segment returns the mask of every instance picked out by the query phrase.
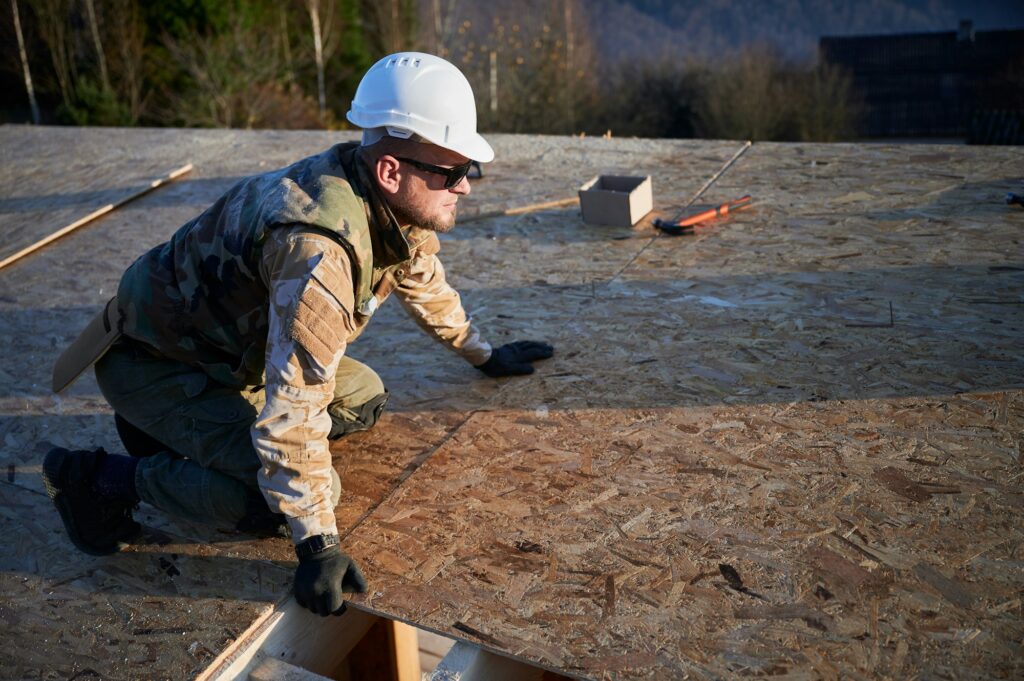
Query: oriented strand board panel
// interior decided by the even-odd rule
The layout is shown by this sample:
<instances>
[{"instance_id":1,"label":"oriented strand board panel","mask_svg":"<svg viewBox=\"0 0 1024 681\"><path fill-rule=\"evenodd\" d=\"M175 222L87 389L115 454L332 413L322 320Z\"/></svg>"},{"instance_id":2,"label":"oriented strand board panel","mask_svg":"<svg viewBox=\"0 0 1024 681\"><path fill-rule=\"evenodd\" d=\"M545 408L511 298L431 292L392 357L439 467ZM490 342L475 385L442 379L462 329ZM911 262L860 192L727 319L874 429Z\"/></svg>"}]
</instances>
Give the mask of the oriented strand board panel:
<instances>
[{"instance_id":1,"label":"oriented strand board panel","mask_svg":"<svg viewBox=\"0 0 1024 681\"><path fill-rule=\"evenodd\" d=\"M594 678L721 678L736 674L793 674L800 678L938 675L971 668L979 677L1015 678L1021 673L1020 522L1024 494L1008 473L1019 470L1019 434L1024 417L1021 394L994 393L928 401L886 400L656 409L489 412L477 415L350 538L347 547L363 564L372 592L361 604L532 662Z\"/></svg>"},{"instance_id":2,"label":"oriented strand board panel","mask_svg":"<svg viewBox=\"0 0 1024 681\"><path fill-rule=\"evenodd\" d=\"M794 678L949 675L1014 678L1021 675L1021 485L1024 265L1020 257L1024 211L1003 205L1000 197L1024 176L1020 152L1004 149L791 145L757 145L708 192L712 201L753 193L757 207L685 238L655 237L622 272L597 282L549 284L531 262L516 261L506 287L495 270L493 285L473 292L514 336L553 339L560 352L530 380L510 380L490 404L502 410L476 414L349 537L347 547L363 562L372 589L363 606L551 667L595 678L717 678L744 673L787 674ZM566 239L585 227L565 224Z\"/></svg>"},{"instance_id":3,"label":"oriented strand board panel","mask_svg":"<svg viewBox=\"0 0 1024 681\"><path fill-rule=\"evenodd\" d=\"M78 553L67 542L59 519L45 495L0 481L0 531L3 537L0 565L0 679L57 679L80 678L127 679L182 679L192 677L210 663L217 653L290 586L292 567L254 558L247 542L225 548L171 538L112 557L97 558Z\"/></svg>"},{"instance_id":4,"label":"oriented strand board panel","mask_svg":"<svg viewBox=\"0 0 1024 681\"><path fill-rule=\"evenodd\" d=\"M177 520L144 505L136 515L147 531L135 552L152 556L153 570L139 570L135 553L89 560L72 550L40 490L39 463L50 446L120 448L109 411L90 374L59 397L48 392L53 360L113 292L121 273L139 254L162 241L244 175L278 167L354 136L350 133L84 129L46 130L55 136L40 140L36 128L3 128L24 137L13 146L47 157L72 137L82 149L101 149L115 165L114 149L141 160L160 157L168 145L192 160L196 168L189 176L130 204L0 272L0 338L9 352L0 372L0 464L12 508L33 509L45 525L46 550L11 531L0 545L17 559L27 590L12 590L3 614L7 621L25 621L35 613L37 595L79 568L104 574L104 581L74 580L59 585L65 615L53 629L67 639L90 641L53 658L52 635L45 625L4 630L7 676L71 676L89 668L108 678L135 678L148 675L176 678L191 676L227 642L288 589L293 556L286 540L247 541L245 537ZM345 490L337 517L344 534L381 503L474 412L494 401L510 384L488 379L427 338L392 303L379 313L368 339L352 348L353 355L377 368L394 397L376 430L350 437L332 447ZM523 169L542 155L552 166L530 179L556 195L575 192L577 178L564 176L581 144L602 163L618 163L619 169L642 168L654 144L631 140L548 139L541 152L532 145L543 138L496 137L501 160L487 167L485 180L476 182L470 204L510 208L535 199L522 193ZM478 231L468 239L446 238L443 255L453 281L467 292L467 304L477 308L472 282L460 273L477 271L470 259L483 245L506 240L488 235L494 223L467 224ZM123 593L133 619L146 618L146 655L113 656L120 647L137 645L131 630L93 627L109 615L109 606L95 591ZM679 143L701 159L678 171L691 192L737 148L737 143ZM596 268L611 274L635 255L647 240L625 240L622 233L587 234L586 242L574 235L577 251L605 248L609 266ZM226 602L244 601L245 607L233 608L195 596L191 587L172 595L167 587L214 574L205 584ZM204 631L224 634L193 640L180 631L181 611L203 620ZM477 314L491 338L500 341L509 331L509 319ZM522 244L523 229L506 220L507 233ZM248 574L260 585L260 600L251 599ZM576 213L567 210L551 216L571 225ZM558 242L543 248L547 258L558 257ZM526 235L539 235L536 224L524 221ZM574 168L581 178L591 169Z\"/></svg>"},{"instance_id":5,"label":"oriented strand board panel","mask_svg":"<svg viewBox=\"0 0 1024 681\"><path fill-rule=\"evenodd\" d=\"M168 136L196 162L196 170L187 178L128 205L0 272L0 337L9 358L0 369L0 467L6 517L0 551L4 558L0 678L69 678L88 671L107 679L192 677L249 624L290 589L294 562L289 540L252 540L244 536L170 518L144 504L135 515L145 526L144 539L129 553L95 559L76 552L64 536L55 511L41 491L40 462L50 446L120 448L110 413L90 374L61 396L51 395L47 384L54 359L112 293L122 271L143 251L163 241L182 223L205 208L241 176L284 165L353 135L317 132L168 131L76 129L86 148L111 140L132 153L160 152L160 140ZM339 508L339 525L344 532L388 493L412 461L429 451L466 417L456 413L385 415L389 438L375 432L354 436L336 456L345 484L344 502ZM32 143L43 156L53 151L33 136Z\"/></svg>"},{"instance_id":6,"label":"oriented strand board panel","mask_svg":"<svg viewBox=\"0 0 1024 681\"><path fill-rule=\"evenodd\" d=\"M386 306L352 354L377 369L394 395L380 426L332 448L347 491L338 519L372 582L368 606L458 637L588 677L719 676L753 671L804 677L857 674L867 653L896 676L969 667L982 676L1019 675L1019 660L1005 642L1019 640L1020 420L1019 234L1022 214L987 205L968 246L952 238L946 246L952 266L909 266L906 240L902 265L869 246L912 226L913 214L877 224L871 214L912 212L934 194L953 238L970 204L957 182L1005 185L1020 172L1011 149L940 149L943 159L908 161L921 147L756 146L708 192L727 199L739 186L727 184L735 171L756 187L757 208L694 239L665 240L646 224L627 230L585 228L574 208L470 223L445 236L442 258L476 319L493 342L535 337L554 341L559 352L530 379L489 380L421 334L395 305ZM125 266L215 199L238 178L321 150L345 134L174 130L197 166L192 176L141 199L0 274L0 339L10 351L0 374L0 439L11 509L40 509L48 550L11 534L1 545L21 562L7 573L32 587L4 605L4 621L30 621L40 593L58 590L69 619L60 626L64 639L88 641L57 662L37 654L57 641L43 626L3 631L13 676L71 676L87 668L109 678L193 676L206 656L187 666L192 642L216 651L215 627L232 639L286 589L293 559L286 540L259 542L167 520L152 509L140 509L148 539L131 553L90 562L71 550L39 492L38 465L49 443L117 447L108 409L89 376L60 398L47 392L52 360L111 292ZM499 156L463 203L464 214L563 197L596 172L651 172L657 210L670 216L737 150L738 143L494 136ZM158 635L124 665L111 656L133 639L122 630L93 628L110 610L96 593L119 592ZM147 556L152 554L189 570L175 596ZM876 198L869 213L854 201L840 231L826 220L858 190ZM81 130L75 132L143 147L148 131ZM864 234L861 263L829 241L853 231ZM683 643L672 631L680 610L700 613ZM210 625L185 643L179 612ZM110 581L60 581L80 564ZM226 602L246 605L235 609L205 598L210 584ZM274 570L282 579L261 590L260 580Z\"/></svg>"},{"instance_id":7,"label":"oriented strand board panel","mask_svg":"<svg viewBox=\"0 0 1024 681\"><path fill-rule=\"evenodd\" d=\"M147 135L147 146L120 146L116 132L107 135L80 136L75 128L66 128L2 125L0 129L0 207L4 238L0 250L0 262L101 208L124 200L148 188L154 181L163 179L189 162L187 147L176 144L177 136L171 131Z\"/></svg>"}]
</instances>

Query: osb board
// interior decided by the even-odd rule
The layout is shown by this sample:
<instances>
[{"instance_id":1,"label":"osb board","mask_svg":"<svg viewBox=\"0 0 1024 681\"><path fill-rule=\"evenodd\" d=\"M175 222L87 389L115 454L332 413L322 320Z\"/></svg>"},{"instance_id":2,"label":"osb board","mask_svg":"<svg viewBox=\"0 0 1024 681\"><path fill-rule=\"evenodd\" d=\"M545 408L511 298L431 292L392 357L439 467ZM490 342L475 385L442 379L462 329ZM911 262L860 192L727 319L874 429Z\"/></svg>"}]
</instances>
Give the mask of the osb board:
<instances>
[{"instance_id":1,"label":"osb board","mask_svg":"<svg viewBox=\"0 0 1024 681\"><path fill-rule=\"evenodd\" d=\"M49 373L56 356L112 293L122 270L139 254L167 238L182 223L206 207L241 176L286 164L353 134L205 131L46 129L53 136L40 138L34 128L3 129L23 136L20 146L38 151L40 169L54 169L42 162L66 142L62 134L73 134L83 149L98 149L115 165L117 148L133 158L160 157L168 143L196 165L192 174L120 209L0 273L0 339L8 349L8 361L0 370L0 438L4 442L0 462L16 506L32 505L49 524L47 564L54 571L71 569L84 559L70 547L40 491L39 464L49 446L88 447L101 445L116 451L119 447L111 416L90 374L60 397L49 394ZM421 334L393 304L381 312L369 334L383 341L355 345L352 354L376 367L393 393L392 402L377 430L352 437L332 448L346 490L337 514L343 534L384 499L470 415L500 392L503 384L486 378ZM105 575L104 591L127 589L125 598L136 604L152 622L142 629L163 633L147 641L153 676L181 677L180 662L192 643L182 648L176 613L189 607L212 628L240 632L251 619L250 612L228 611L185 595L178 599L164 593L160 573L134 570L138 557L125 554L88 562ZM145 505L135 514L147 530L136 551L161 556L174 571L183 569L175 556L191 555L189 574L209 571L214 566L279 566L293 559L286 540L251 542L242 537L165 517ZM62 677L65 670L91 669L116 679L124 669L81 648L65 653L63 667L47 667L35 648L52 649L44 632L10 630L9 664ZM62 585L66 637L85 636L106 605L95 599L93 583L75 582ZM505 208L519 205L522 178L493 164L476 186L473 200L488 199ZM558 161L547 174L534 174L531 179L557 192L567 160L558 160L550 150L582 143L568 139L548 141L547 161ZM36 607L37 591L12 591L5 605L7 619L29 617ZM495 145L510 165L535 153L514 137L496 138ZM634 148L643 155L650 145L628 141L590 140L582 142L614 154ZM23 571L36 590L48 588L53 577L36 565ZM709 145L707 169L712 173L735 144ZM445 259L456 282L461 259L457 245L446 244ZM246 598L228 577L218 577L223 598ZM113 651L130 638L110 635L95 639ZM493 324L488 337L501 341L506 331ZM125 565L140 574L121 585ZM166 596L151 608L147 591ZM3 545L15 547L20 542L12 533ZM691 181L703 181L697 169ZM41 553L28 547L29 557Z\"/></svg>"},{"instance_id":2,"label":"osb board","mask_svg":"<svg viewBox=\"0 0 1024 681\"><path fill-rule=\"evenodd\" d=\"M85 130L74 132L97 144L116 139L118 147L137 153L159 151L159 139L169 134L196 164L194 174L123 208L0 273L0 335L9 359L0 370L0 469L5 475L4 493L13 500L5 506L39 517L39 526L28 523L23 532L3 532L3 554L21 560L8 571L18 587L4 588L4 618L1 678L67 678L90 668L103 678L184 678L196 675L226 644L290 588L294 557L287 539L257 541L206 526L170 519L146 505L135 513L146 532L132 553L94 559L76 552L64 536L55 512L42 494L39 465L49 446L120 448L110 413L90 373L63 396L49 394L49 376L54 359L112 293L122 271L142 252L166 239L178 226L211 203L240 176L282 165L316 152L351 134L214 131ZM411 461L445 437L447 423L459 424L461 415L448 413L435 418L413 414L384 418L392 437L384 441L374 433L353 437L349 456L336 455L345 483L345 501L339 509L339 526L345 530L386 494ZM61 608L55 622L35 621L42 594L52 591L57 583ZM25 540L25 531L41 537L42 544ZM49 153L43 141L32 140L43 155ZM103 579L78 578L76 569Z\"/></svg>"},{"instance_id":3,"label":"osb board","mask_svg":"<svg viewBox=\"0 0 1024 681\"><path fill-rule=\"evenodd\" d=\"M1024 422L1024 400L1018 392L939 398L652 409L490 412L476 415L349 538L346 547L364 566L372 591L359 604L534 662L594 678L722 678L740 675L784 675L788 678L1019 678L1022 671L1021 542L1020 430Z\"/></svg>"},{"instance_id":4,"label":"osb board","mask_svg":"<svg viewBox=\"0 0 1024 681\"><path fill-rule=\"evenodd\" d=\"M1021 192L1024 179L1024 156L1014 147L785 144L757 143L708 192L699 203L718 204L750 193L753 207L696 229L695 237L659 237L621 279L651 280L712 279L722 275L777 275L789 272L847 272L868 274L883 269L909 268L910 279L922 268L943 268L951 271L958 266L986 266L1021 259L1020 227L1024 222L1024 211L1003 201L1007 191Z\"/></svg>"},{"instance_id":5,"label":"osb board","mask_svg":"<svg viewBox=\"0 0 1024 681\"><path fill-rule=\"evenodd\" d=\"M94 558L72 550L66 540L59 520L46 496L0 481L0 532L4 538L0 561L0 679L46 679L101 678L105 680L156 679L181 679L193 676L210 663L217 653L287 589L292 577L291 567L265 561L212 555L207 545L171 541L109 558Z\"/></svg>"},{"instance_id":6,"label":"osb board","mask_svg":"<svg viewBox=\"0 0 1024 681\"><path fill-rule=\"evenodd\" d=\"M177 144L179 137L168 131L145 133L145 145L130 142L123 146L115 141L116 133L106 138L100 135L82 136L73 128L0 125L0 209L4 238L0 251L0 261L12 255L105 206L117 203L149 187L153 181L164 178L189 162L188 145ZM144 136L137 131L132 137L139 141Z\"/></svg>"},{"instance_id":7,"label":"osb board","mask_svg":"<svg viewBox=\"0 0 1024 681\"><path fill-rule=\"evenodd\" d=\"M446 238L442 257L489 339L500 342L525 336L554 340L559 352L533 379L488 380L420 334L392 304L386 307L353 354L377 368L394 395L390 412L378 429L333 448L349 493L338 516L345 527L371 510L371 525L404 494L432 474L435 458L449 456L451 431L476 409L504 407L507 415L476 414L475 419L496 419L496 429L524 413L533 418L572 416L570 409L598 408L602 414L658 407L670 412L737 403L755 409L784 408L789 400L896 396L917 407L922 394L941 397L962 390L1008 388L1020 373L1019 351L1013 345L1012 304L1004 332L994 335L990 355L962 360L984 345L975 330L982 311L957 311L952 298L940 310L958 312L957 323L943 329L924 300L915 313L932 325L914 337L876 327L847 327L852 323L878 323L876 300L851 294L828 302L836 283L825 273L804 273L772 281L765 271L729 277L741 243L725 254L698 250L695 262L719 274L718 280L686 278L669 257L664 267L630 264L665 246L673 258L694 258L693 247L714 248L715 240L650 241L650 227L596 231L580 224L573 209L464 225ZM233 140L188 182L178 183L138 201L136 213L113 216L18 265L17 277L0 275L0 316L15 323L5 340L13 348L4 383L5 453L18 449L17 483L38 489L38 463L48 440L116 445L108 414L90 378L60 402L47 394L49 368L57 353L109 294L126 264L212 201L238 176L287 162L331 143L315 133L208 133ZM1004 263L969 271L970 289L982 295L1020 291L1019 275L1007 263L1019 249L1006 249ZM494 196L499 208L537 199L525 195L522 178L503 183L496 162L463 205ZM221 536L209 548L216 558L290 559L285 542L240 542ZM151 535L187 545L209 535L186 527L160 525L159 514L145 512ZM712 173L736 150L736 143L687 143ZM800 211L798 165L778 175L778 185L794 194L765 216ZM955 452L964 447L965 433L935 433L939 418L924 421L928 445ZM695 171L691 186L663 193L655 180L655 207L679 208L705 178ZM533 138L496 137L494 146L511 161L531 158ZM627 149L634 141L561 139L568 159L586 149ZM543 156L557 172L534 178L541 185L559 188L567 162L556 153ZM818 241L802 247L799 239L775 246L778 252L811 263ZM988 232L973 240L1005 238L1016 227L1015 214L999 215ZM764 280L759 306L728 306L740 291ZM898 344L901 361L894 369L871 361L880 345ZM609 446L599 417L578 434L595 448ZM633 159L625 151L619 168L645 168L652 149L638 141ZM468 624L504 617L494 601L486 604ZM923 161L910 175L911 187L924 173L938 172ZM429 626L479 642L439 620ZM871 186L871 166L862 164L860 185ZM889 273L882 269L868 277L873 287ZM388 609L387 593L374 599L374 607ZM906 150L896 149L883 161L894 164ZM967 379L949 383L950 366ZM858 147L836 147L836 156L854 153ZM31 600L18 601L19 612L32 610ZM371 580L385 573L369 562ZM226 619L237 632L248 623ZM839 287L856 293L862 281ZM442 572L458 580L457 565ZM949 585L924 570L931 583ZM572 649L581 638L558 643ZM687 172L684 158L673 172ZM855 383L863 373L873 380Z\"/></svg>"},{"instance_id":8,"label":"osb board","mask_svg":"<svg viewBox=\"0 0 1024 681\"><path fill-rule=\"evenodd\" d=\"M500 138L493 170L495 184L501 183L501 197L508 191L542 191L540 201L576 196L580 186L596 174L652 176L654 211L633 227L583 225L578 205L457 225L453 231L442 238L446 256L473 265L457 270L456 282L461 290L470 291L478 288L600 284L627 265L638 254L652 235L651 221L656 215L671 217L742 147L738 142L718 141L529 137L504 150ZM480 182L463 204L494 203L492 187ZM527 196L519 200L502 199L500 207L535 203Z\"/></svg>"},{"instance_id":9,"label":"osb board","mask_svg":"<svg viewBox=\"0 0 1024 681\"><path fill-rule=\"evenodd\" d=\"M1021 395L1024 355L1020 345L1024 280L1019 238L1024 212L1001 204L1000 195L1020 174L1019 156L1010 149L943 149L932 159L915 147L757 145L709 193L713 201L753 192L757 207L684 239L657 238L620 274L609 271L603 281L548 283L534 260L512 260L507 287L494 267L491 286L470 290L509 336L551 339L560 351L530 380L509 381L489 403L509 411L477 414L350 537L347 546L366 562L372 593L365 606L537 662L593 677L710 677L749 672L790 674L797 678L850 674L1019 676L1020 605ZM713 546L728 527L769 557L735 549L703 556L673 523L704 521L701 542ZM645 565L662 550L707 574L666 599L664 563ZM732 566L750 588L768 600L713 586L705 600L685 601L679 593L709 579L725 584L717 563ZM829 572L890 587L838 600ZM930 259L916 263L917 241L941 227L942 238ZM579 572L554 573L533 544ZM577 531L598 539L575 552L562 553ZM599 608L621 601L631 616L616 622ZM802 571L810 565L824 581L820 598ZM643 434L630 449L616 443L639 423ZM636 540L618 560L601 547ZM599 459L608 468L592 477L577 473ZM870 211L842 207L870 195ZM589 604L574 607L558 584ZM999 557L973 559L972 547ZM640 536L623 526L637 517ZM671 443L649 454L647 442ZM844 241L859 240L851 250L836 251ZM807 168L835 168L820 178ZM942 524L948 509L958 523Z\"/></svg>"}]
</instances>

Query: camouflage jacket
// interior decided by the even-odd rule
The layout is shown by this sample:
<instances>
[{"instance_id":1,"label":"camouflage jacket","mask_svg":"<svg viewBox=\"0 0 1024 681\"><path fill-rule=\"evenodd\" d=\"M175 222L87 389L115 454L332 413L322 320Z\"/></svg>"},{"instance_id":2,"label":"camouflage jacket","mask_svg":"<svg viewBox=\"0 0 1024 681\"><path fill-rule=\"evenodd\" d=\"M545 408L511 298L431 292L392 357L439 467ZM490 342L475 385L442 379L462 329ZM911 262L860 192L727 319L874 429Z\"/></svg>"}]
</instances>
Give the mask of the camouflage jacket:
<instances>
[{"instance_id":1,"label":"camouflage jacket","mask_svg":"<svg viewBox=\"0 0 1024 681\"><path fill-rule=\"evenodd\" d=\"M243 180L200 215L180 228L170 240L139 258L123 275L118 291L124 334L146 343L162 355L202 369L216 382L241 389L264 383L267 402L252 428L253 443L263 464L258 480L271 508L287 515L294 541L337 531L331 499L328 405L334 394L335 372L347 346L362 332L377 306L394 291L418 324L474 365L487 360L491 349L474 330L436 255L440 246L435 233L415 227L401 228L377 192L355 144L341 144L289 167Z\"/></svg>"}]
</instances>

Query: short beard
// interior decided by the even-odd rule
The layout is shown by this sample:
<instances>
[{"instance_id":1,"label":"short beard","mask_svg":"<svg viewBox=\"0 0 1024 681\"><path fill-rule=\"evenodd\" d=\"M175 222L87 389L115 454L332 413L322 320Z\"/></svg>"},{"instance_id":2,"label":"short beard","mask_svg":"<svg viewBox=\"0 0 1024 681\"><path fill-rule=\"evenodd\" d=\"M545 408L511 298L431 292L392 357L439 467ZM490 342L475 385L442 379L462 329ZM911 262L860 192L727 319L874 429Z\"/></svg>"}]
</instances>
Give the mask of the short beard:
<instances>
[{"instance_id":1,"label":"short beard","mask_svg":"<svg viewBox=\"0 0 1024 681\"><path fill-rule=\"evenodd\" d=\"M448 233L455 225L456 214L453 210L450 221L446 221L442 218L423 215L400 199L391 196L388 203L396 219L403 225L411 225L439 233Z\"/></svg>"}]
</instances>

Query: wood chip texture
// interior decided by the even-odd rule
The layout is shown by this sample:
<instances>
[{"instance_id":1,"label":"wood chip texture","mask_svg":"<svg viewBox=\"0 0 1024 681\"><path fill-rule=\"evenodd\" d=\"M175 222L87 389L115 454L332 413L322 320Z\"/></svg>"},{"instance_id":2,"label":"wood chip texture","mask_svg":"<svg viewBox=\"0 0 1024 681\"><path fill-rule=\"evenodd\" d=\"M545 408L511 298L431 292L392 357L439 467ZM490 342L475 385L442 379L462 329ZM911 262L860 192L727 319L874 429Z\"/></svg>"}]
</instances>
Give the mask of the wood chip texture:
<instances>
[{"instance_id":1,"label":"wood chip texture","mask_svg":"<svg viewBox=\"0 0 1024 681\"><path fill-rule=\"evenodd\" d=\"M394 397L378 427L332 446L345 490L338 523L371 588L353 604L583 679L726 678L747 675L799 678L1018 678L1024 675L1022 593L1024 320L1023 210L1002 203L1006 191L1020 191L1024 162L1016 149L937 146L755 144L698 200L712 204L751 193L753 207L675 239L656 232L649 220L673 215L741 147L739 142L592 139L498 135L492 139L499 155L460 206L464 215L564 198L595 174L651 174L656 211L632 229L585 226L574 207L480 220L443 235L441 257L473 318L493 344L530 338L553 342L557 353L528 378L490 380L429 340L393 305L378 312L367 343L350 349L379 372ZM8 349L0 374L0 493L4 494L0 678L189 678L288 588L293 560L286 540L252 541L139 510L147 538L129 552L94 560L73 551L40 489L39 464L49 445L118 447L109 412L90 376L59 397L48 394L49 370L59 351L109 296L125 266L207 205L239 176L282 165L338 141L333 133L76 129L86 145L106 146L112 177L170 133L196 170L0 272L0 339ZM39 173L52 153L31 129L0 129L20 149L38 145Z\"/></svg>"}]
</instances>

